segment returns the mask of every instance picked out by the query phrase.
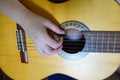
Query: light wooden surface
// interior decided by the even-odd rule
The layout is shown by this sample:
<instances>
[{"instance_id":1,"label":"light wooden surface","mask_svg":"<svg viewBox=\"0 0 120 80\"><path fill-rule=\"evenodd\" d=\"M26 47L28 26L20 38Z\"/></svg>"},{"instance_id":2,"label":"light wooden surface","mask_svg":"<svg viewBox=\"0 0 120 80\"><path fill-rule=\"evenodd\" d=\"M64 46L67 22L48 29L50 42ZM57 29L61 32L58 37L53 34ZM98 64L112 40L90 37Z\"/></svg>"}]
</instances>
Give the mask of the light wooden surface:
<instances>
[{"instance_id":1,"label":"light wooden surface","mask_svg":"<svg viewBox=\"0 0 120 80\"><path fill-rule=\"evenodd\" d=\"M8 75L12 78L16 80L39 80L52 74L57 73L62 73L71 76L80 80L100 80L105 78L109 76L117 69L120 64L120 54L98 54L92 53L94 54L89 54L84 58L82 60L72 61L66 60L62 58L56 54L52 56L48 57L43 57L38 54L37 51L28 49L29 55L29 62L28 64L24 64L20 62L19 53L17 49L16 38L15 29L16 31L16 26L15 22L8 17L0 13L0 64L0 68ZM61 23L65 21L72 20L76 20L82 22L88 26L91 30L105 30L116 31L120 31L120 6L113 0L71 0L65 3L61 4L55 4L51 3L46 0L23 0L22 2L29 8L37 13L49 18L50 19L54 22L58 21L58 23ZM28 43L32 41L28 39ZM50 13L49 14L48 16L46 12ZM53 17L55 18L53 20L52 16Z\"/></svg>"}]
</instances>

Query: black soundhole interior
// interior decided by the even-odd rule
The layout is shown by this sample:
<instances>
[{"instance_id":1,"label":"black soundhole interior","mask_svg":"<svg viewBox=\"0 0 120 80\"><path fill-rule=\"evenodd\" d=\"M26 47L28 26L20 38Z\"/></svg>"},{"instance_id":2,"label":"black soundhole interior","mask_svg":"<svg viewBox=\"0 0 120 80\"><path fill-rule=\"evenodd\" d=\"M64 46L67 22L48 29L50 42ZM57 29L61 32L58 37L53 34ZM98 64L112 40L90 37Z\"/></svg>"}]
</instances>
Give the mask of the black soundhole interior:
<instances>
[{"instance_id":1,"label":"black soundhole interior","mask_svg":"<svg viewBox=\"0 0 120 80\"><path fill-rule=\"evenodd\" d=\"M67 1L69 0L47 0L54 3L62 3Z\"/></svg>"},{"instance_id":2,"label":"black soundhole interior","mask_svg":"<svg viewBox=\"0 0 120 80\"><path fill-rule=\"evenodd\" d=\"M83 32L81 32L76 29L69 29L67 30L66 31L66 32L64 36L62 37L64 38L63 41L63 50L68 53L70 54L74 54L81 51L82 50L83 50L85 43L85 39L84 34L81 33Z\"/></svg>"}]
</instances>

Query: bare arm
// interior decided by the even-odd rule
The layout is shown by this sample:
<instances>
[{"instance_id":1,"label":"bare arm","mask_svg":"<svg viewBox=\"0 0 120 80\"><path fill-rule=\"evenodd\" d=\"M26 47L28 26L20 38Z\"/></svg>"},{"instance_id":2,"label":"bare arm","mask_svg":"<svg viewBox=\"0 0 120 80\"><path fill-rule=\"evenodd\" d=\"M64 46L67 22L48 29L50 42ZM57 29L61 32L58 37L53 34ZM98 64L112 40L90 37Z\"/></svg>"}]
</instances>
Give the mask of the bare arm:
<instances>
[{"instance_id":1,"label":"bare arm","mask_svg":"<svg viewBox=\"0 0 120 80\"><path fill-rule=\"evenodd\" d=\"M61 38L57 41L54 40L49 37L47 33L46 28L48 28L55 32L55 33L60 34L65 34L63 33L65 32L60 29L50 21L49 20L42 17L32 12L25 7L17 0L0 0L0 11L7 15L15 21L20 24L29 35L35 44L35 45L37 49L40 53L40 54L44 56L48 56L53 54L56 53L62 49L62 45L63 39Z\"/></svg>"}]
</instances>

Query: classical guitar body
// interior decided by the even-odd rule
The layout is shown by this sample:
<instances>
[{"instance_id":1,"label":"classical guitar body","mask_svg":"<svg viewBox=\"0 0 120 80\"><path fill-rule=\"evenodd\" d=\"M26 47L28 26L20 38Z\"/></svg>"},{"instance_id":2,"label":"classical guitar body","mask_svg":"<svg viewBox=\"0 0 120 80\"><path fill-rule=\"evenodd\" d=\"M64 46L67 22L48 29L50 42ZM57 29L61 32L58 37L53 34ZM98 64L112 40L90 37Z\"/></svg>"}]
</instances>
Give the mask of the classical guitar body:
<instances>
[{"instance_id":1,"label":"classical guitar body","mask_svg":"<svg viewBox=\"0 0 120 80\"><path fill-rule=\"evenodd\" d=\"M6 16L1 13L0 14L0 68L10 77L15 80L39 80L45 78L50 75L57 73L59 73L67 75L80 80L101 80L106 78L112 75L120 65L120 53L108 53L102 52L104 53L98 52L92 52L87 54L84 58L76 60L68 60L63 58L57 54L47 57L40 56L38 52L35 49L33 43L27 34L26 35L26 40L28 55L28 60L29 58L28 64L21 63L20 57L20 53L18 49L18 47L16 35L16 31L17 27L16 28L16 23ZM67 21L72 20L79 21L85 24L90 30L91 31L120 31L120 6L113 0L68 0L67 2L61 3L52 3L47 0L21 0L21 1L26 7L30 9L36 13L48 18L52 21L57 25L59 25L64 22Z\"/></svg>"}]
</instances>

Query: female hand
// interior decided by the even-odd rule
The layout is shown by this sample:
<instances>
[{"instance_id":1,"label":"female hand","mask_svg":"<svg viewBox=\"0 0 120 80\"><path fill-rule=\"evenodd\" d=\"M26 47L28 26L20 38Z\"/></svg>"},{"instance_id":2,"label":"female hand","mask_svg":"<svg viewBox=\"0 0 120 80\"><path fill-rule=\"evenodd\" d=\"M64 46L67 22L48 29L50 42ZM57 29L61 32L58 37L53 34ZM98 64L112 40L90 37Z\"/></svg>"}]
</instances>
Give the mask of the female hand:
<instances>
[{"instance_id":1,"label":"female hand","mask_svg":"<svg viewBox=\"0 0 120 80\"><path fill-rule=\"evenodd\" d=\"M41 55L46 56L53 55L51 54L57 53L62 49L62 45L63 39L62 37L57 41L51 38L47 32L47 28L58 34L64 34L64 31L60 29L60 28L55 25L50 21L40 16L33 13L28 14L31 16L27 17L26 15L26 20L27 18L26 22L20 22L23 24L20 24L24 26L23 27L25 30L29 35L35 44L36 48L39 52Z\"/></svg>"},{"instance_id":2,"label":"female hand","mask_svg":"<svg viewBox=\"0 0 120 80\"><path fill-rule=\"evenodd\" d=\"M16 22L22 26L23 28L28 34L31 38L35 44L36 47L40 54L44 56L48 56L53 54L56 53L62 49L62 45L63 39L61 38L57 41L53 40L55 39L50 38L50 37L47 32L47 28L52 30L54 32L58 34L64 34L64 31L63 31L55 25L50 21L32 12L25 7L17 0L0 0L0 11L4 13L14 20Z\"/></svg>"}]
</instances>

